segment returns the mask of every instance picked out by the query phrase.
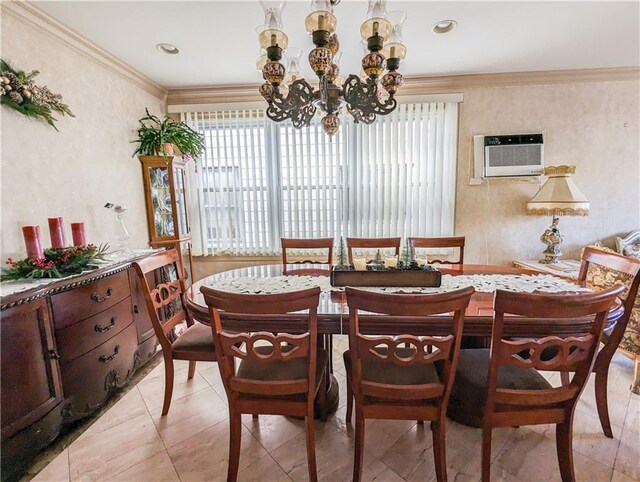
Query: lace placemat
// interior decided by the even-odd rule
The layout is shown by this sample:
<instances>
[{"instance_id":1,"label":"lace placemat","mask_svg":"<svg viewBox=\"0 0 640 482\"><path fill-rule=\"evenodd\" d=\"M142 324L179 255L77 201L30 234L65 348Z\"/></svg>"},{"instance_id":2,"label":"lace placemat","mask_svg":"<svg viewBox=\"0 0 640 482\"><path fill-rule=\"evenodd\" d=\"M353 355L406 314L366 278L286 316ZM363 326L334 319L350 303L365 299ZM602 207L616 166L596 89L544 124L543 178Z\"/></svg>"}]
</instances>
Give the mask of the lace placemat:
<instances>
[{"instance_id":1,"label":"lace placemat","mask_svg":"<svg viewBox=\"0 0 640 482\"><path fill-rule=\"evenodd\" d=\"M433 288L417 287L403 287L361 288L367 290L382 292L435 293L450 291L464 287L473 286L478 292L493 292L497 289L501 289L519 292L544 292L548 293L563 292L579 292L592 291L587 288L583 288L566 280L550 275L477 274L475 275L442 275L442 286ZM282 276L269 277L248 277L226 278L221 279L208 286L215 289L235 293L258 294L274 294L306 289L318 286L324 292L343 291L343 287L332 287L327 276Z\"/></svg>"}]
</instances>

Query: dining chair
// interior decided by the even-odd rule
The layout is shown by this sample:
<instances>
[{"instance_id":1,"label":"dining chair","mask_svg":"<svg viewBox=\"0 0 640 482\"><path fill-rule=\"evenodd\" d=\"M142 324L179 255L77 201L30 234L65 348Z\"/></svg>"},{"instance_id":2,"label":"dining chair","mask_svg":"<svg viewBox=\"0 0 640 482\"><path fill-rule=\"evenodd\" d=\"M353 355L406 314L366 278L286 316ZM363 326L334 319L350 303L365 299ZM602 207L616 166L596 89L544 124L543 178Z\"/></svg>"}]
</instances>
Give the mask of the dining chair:
<instances>
[{"instance_id":1,"label":"dining chair","mask_svg":"<svg viewBox=\"0 0 640 482\"><path fill-rule=\"evenodd\" d=\"M132 263L138 276L154 331L162 350L165 370L165 388L162 415L167 415L171 403L174 381L174 360L189 360L188 379L193 379L197 361L218 361L210 328L202 323L194 322L185 305L184 295L185 287L180 258L176 250L171 249ZM186 322L187 329L179 336L173 328ZM157 283L154 273L162 273Z\"/></svg>"},{"instance_id":2,"label":"dining chair","mask_svg":"<svg viewBox=\"0 0 640 482\"><path fill-rule=\"evenodd\" d=\"M241 414L265 414L306 417L307 459L310 480L317 481L315 450L314 397L318 394L321 419L325 420L324 405L327 380L328 352L317 347L317 308L319 300L320 287L278 294L237 294L220 291L204 286L200 288L210 312L214 340L219 357L219 366L228 399L230 431L229 457L227 481L236 481L238 473L242 429ZM308 309L306 314L301 315L300 328L292 334L284 333L275 334L265 331L235 333L226 331L223 326L223 319L228 316L247 315L253 316L268 315L280 315ZM268 329L268 320L256 323L257 328ZM241 360L236 370L235 359Z\"/></svg>"},{"instance_id":3,"label":"dining chair","mask_svg":"<svg viewBox=\"0 0 640 482\"><path fill-rule=\"evenodd\" d=\"M474 292L472 287L439 294L393 294L369 292L348 287L345 289L349 311L349 350L343 354L347 373L348 421L351 417L351 401L355 396L355 443L353 481L360 481L362 476L365 426L365 419L430 420L432 429L435 465L437 480L441 482L446 479L445 413L455 373L460 347L465 310ZM393 321L399 317L419 317L425 319L424 327L431 336L416 336L408 334L397 334ZM447 321L430 324L426 316L452 312L454 316ZM370 312L387 315L368 320L360 317L360 311ZM380 333L380 322L384 323L383 328L385 335L368 335L362 333L373 329ZM441 370L436 370L435 363L441 363Z\"/></svg>"},{"instance_id":4,"label":"dining chair","mask_svg":"<svg viewBox=\"0 0 640 482\"><path fill-rule=\"evenodd\" d=\"M595 288L607 288L616 284L621 284L625 287L622 296L624 312L613 327L605 330L602 339L603 346L598 352L593 369L595 373L595 388L596 404L599 417L604 434L609 438L613 437L608 408L608 374L612 358L624 337L635 307L640 307L640 300L638 294L640 283L640 260L604 251L594 248L586 247L583 253L581 266L578 279L583 286ZM562 372L561 377L564 384L568 383L568 372Z\"/></svg>"},{"instance_id":5,"label":"dining chair","mask_svg":"<svg viewBox=\"0 0 640 482\"><path fill-rule=\"evenodd\" d=\"M286 273L288 264L328 264L330 270L333 260L333 250L334 238L311 238L307 239L293 238L281 238L282 260L284 266L284 270ZM287 249L328 249L326 261L309 260L297 261L291 261L287 259Z\"/></svg>"},{"instance_id":6,"label":"dining chair","mask_svg":"<svg viewBox=\"0 0 640 482\"><path fill-rule=\"evenodd\" d=\"M428 238L420 237L409 237L409 242L415 257L415 248L459 248L459 256L457 260L439 259L435 259L429 260L429 263L448 264L458 264L460 265L464 263L464 258L465 237L432 237Z\"/></svg>"},{"instance_id":7,"label":"dining chair","mask_svg":"<svg viewBox=\"0 0 640 482\"><path fill-rule=\"evenodd\" d=\"M400 251L401 237L383 238L361 238L347 237L346 241L348 256L348 260L350 264L353 264L353 248L379 249L390 248L395 249L395 255L399 257Z\"/></svg>"},{"instance_id":8,"label":"dining chair","mask_svg":"<svg viewBox=\"0 0 640 482\"><path fill-rule=\"evenodd\" d=\"M556 450L562 481L575 481L572 442L573 420L576 404L592 370L607 314L623 288L617 286L606 290L583 294L555 294L524 293L496 290L492 334L490 349L470 349L461 351L448 411L450 418L466 424L482 427L482 482L490 481L491 447L493 428L543 424L556 424ZM513 340L505 337L519 322L521 317L548 321L552 329L540 337ZM570 382L554 389L538 370L565 371L575 372ZM577 332L576 319L591 320L588 331Z\"/></svg>"}]
</instances>

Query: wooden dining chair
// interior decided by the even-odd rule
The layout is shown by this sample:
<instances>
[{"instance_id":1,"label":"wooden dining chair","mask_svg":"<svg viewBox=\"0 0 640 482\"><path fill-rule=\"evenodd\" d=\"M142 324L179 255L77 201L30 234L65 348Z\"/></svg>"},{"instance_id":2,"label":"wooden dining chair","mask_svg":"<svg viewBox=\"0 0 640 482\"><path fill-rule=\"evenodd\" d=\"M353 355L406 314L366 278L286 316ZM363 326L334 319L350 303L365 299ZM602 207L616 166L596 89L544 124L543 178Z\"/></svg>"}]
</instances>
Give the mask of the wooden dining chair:
<instances>
[{"instance_id":1,"label":"wooden dining chair","mask_svg":"<svg viewBox=\"0 0 640 482\"><path fill-rule=\"evenodd\" d=\"M459 237L433 237L429 238L417 237L410 237L408 238L415 257L415 248L459 248L459 255L457 260L439 259L433 259L429 260L429 263L447 264L464 264L464 258L465 236Z\"/></svg>"},{"instance_id":2,"label":"wooden dining chair","mask_svg":"<svg viewBox=\"0 0 640 482\"><path fill-rule=\"evenodd\" d=\"M595 288L607 288L616 284L622 284L625 288L621 296L623 302L624 312L613 327L604 331L602 339L603 346L598 352L593 369L595 373L595 389L596 403L599 417L604 434L609 438L613 437L608 408L608 375L611 361L623 338L635 306L640 306L638 295L640 284L640 260L604 251L594 248L586 247L583 253L581 266L578 279L583 286ZM562 372L562 378L563 384L568 383L568 372Z\"/></svg>"},{"instance_id":3,"label":"wooden dining chair","mask_svg":"<svg viewBox=\"0 0 640 482\"><path fill-rule=\"evenodd\" d=\"M359 238L347 237L346 241L348 256L348 260L350 264L353 264L353 248L377 249L392 248L395 250L395 255L399 257L400 251L401 237L383 238Z\"/></svg>"},{"instance_id":4,"label":"wooden dining chair","mask_svg":"<svg viewBox=\"0 0 640 482\"><path fill-rule=\"evenodd\" d=\"M174 367L173 360L189 360L188 379L193 379L197 361L217 361L217 358L210 327L194 321L185 306L184 294L185 288L180 258L176 250L171 249L132 263L139 278L154 331L162 350L165 370L165 389L162 415L167 415L171 403L174 381ZM177 337L174 329L177 325L186 322L187 329ZM155 282L155 272L164 273L159 282Z\"/></svg>"},{"instance_id":5,"label":"wooden dining chair","mask_svg":"<svg viewBox=\"0 0 640 482\"><path fill-rule=\"evenodd\" d=\"M349 349L344 355L348 386L348 404L355 396L355 443L353 481L360 481L362 476L365 427L365 419L429 420L431 423L437 481L446 481L445 413L456 369L461 340L465 310L474 292L472 287L439 294L391 294L370 292L347 287L345 291L349 308ZM393 320L397 317L419 317L454 312L452 319L431 325L425 318L424 329L436 336L418 336L394 333ZM370 321L360 319L359 310L387 315ZM386 335L363 335L382 321ZM439 372L435 369L435 363L443 364Z\"/></svg>"},{"instance_id":6,"label":"wooden dining chair","mask_svg":"<svg viewBox=\"0 0 640 482\"><path fill-rule=\"evenodd\" d=\"M482 482L490 481L491 448L492 430L499 427L545 424L556 424L556 450L562 481L575 481L572 442L573 420L576 404L591 372L607 315L623 288L618 286L602 291L584 294L554 294L520 293L501 290L496 290L492 336L490 350L482 349L461 350L457 373L448 411L452 419L473 425L462 420L465 416L472 420L479 415L479 423L482 428ZM544 337L513 340L503 335L519 322L519 317L548 321L553 328ZM569 384L553 388L538 370L565 371L575 372ZM572 336L567 336L576 320L592 320L589 331L574 332Z\"/></svg>"},{"instance_id":7,"label":"wooden dining chair","mask_svg":"<svg viewBox=\"0 0 640 482\"><path fill-rule=\"evenodd\" d=\"M236 294L219 291L203 286L201 290L211 315L214 340L219 356L219 365L228 399L230 422L230 439L227 481L236 481L238 473L242 429L241 414L267 414L306 417L307 458L310 481L317 481L315 450L314 399L318 394L321 419L326 420L323 412L329 353L317 347L317 309L320 292L318 287L304 290L270 295ZM279 315L308 309L308 314L301 315L300 329L293 334L280 333L276 334L265 331L234 333L226 331L223 326L223 317L231 315ZM256 324L256 328L268 329L268 320ZM235 359L239 358L240 362L236 370Z\"/></svg>"},{"instance_id":8,"label":"wooden dining chair","mask_svg":"<svg viewBox=\"0 0 640 482\"><path fill-rule=\"evenodd\" d=\"M291 238L281 238L282 260L284 267L284 271L286 272L288 264L328 264L330 270L333 260L333 246L334 242L333 238L311 238L307 239ZM287 249L327 249L327 261L310 260L308 259L301 261L292 261L287 259Z\"/></svg>"}]
</instances>

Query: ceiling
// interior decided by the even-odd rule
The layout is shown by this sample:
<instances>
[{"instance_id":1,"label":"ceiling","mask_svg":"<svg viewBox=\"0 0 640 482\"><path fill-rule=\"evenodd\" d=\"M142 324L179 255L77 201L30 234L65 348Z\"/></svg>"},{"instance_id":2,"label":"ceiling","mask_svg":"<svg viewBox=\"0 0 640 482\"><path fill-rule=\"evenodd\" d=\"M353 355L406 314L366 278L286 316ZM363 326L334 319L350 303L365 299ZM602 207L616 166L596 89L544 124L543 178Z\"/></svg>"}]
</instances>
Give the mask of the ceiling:
<instances>
[{"instance_id":1,"label":"ceiling","mask_svg":"<svg viewBox=\"0 0 640 482\"><path fill-rule=\"evenodd\" d=\"M404 29L404 42L408 48L408 56L399 69L405 76L465 74L640 66L640 2L482 2L387 1L387 11L402 10L409 14ZM261 82L261 76L254 67L259 51L255 27L264 21L259 1L93 1L36 1L36 6L166 88ZM343 53L341 68L343 74L359 73L362 54L358 27L366 15L367 3L361 0L342 0L335 10ZM304 29L304 18L309 12L309 1L289 1L284 9L283 21L290 45L304 48L303 59L314 45ZM458 27L448 34L436 35L431 32L432 25L445 18L458 21ZM154 48L160 42L174 43L180 50L179 55L167 55ZM307 62L303 61L304 73L309 78L313 76Z\"/></svg>"}]
</instances>

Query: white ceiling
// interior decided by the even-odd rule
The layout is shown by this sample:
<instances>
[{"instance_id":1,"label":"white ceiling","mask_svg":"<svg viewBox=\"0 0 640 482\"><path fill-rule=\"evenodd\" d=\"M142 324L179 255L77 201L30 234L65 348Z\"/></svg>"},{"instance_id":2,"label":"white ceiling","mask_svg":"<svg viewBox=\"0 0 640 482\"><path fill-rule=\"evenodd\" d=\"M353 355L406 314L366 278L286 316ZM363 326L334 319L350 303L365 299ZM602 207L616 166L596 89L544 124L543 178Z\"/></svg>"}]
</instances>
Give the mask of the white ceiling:
<instances>
[{"instance_id":1,"label":"white ceiling","mask_svg":"<svg viewBox=\"0 0 640 482\"><path fill-rule=\"evenodd\" d=\"M404 31L404 41L408 48L408 57L400 67L405 76L485 73L640 66L640 2L622 2L440 2L387 0L387 11L404 10L408 15ZM259 1L131 1L89 1L36 1L35 5L165 87L175 87L260 82L261 76L254 67L259 47L254 28L264 21ZM341 63L342 74L359 72L362 53L359 44L359 25L364 20L367 4L361 0L343 0L336 8L339 35L344 53ZM302 46L305 56L313 46L304 29L304 19L309 11L309 1L289 1L284 11L283 20L290 46ZM430 26L443 19L456 19L458 27L448 34L434 35ZM181 50L178 55L163 54L154 47L159 42L173 43ZM305 59L306 77L313 77Z\"/></svg>"}]
</instances>

